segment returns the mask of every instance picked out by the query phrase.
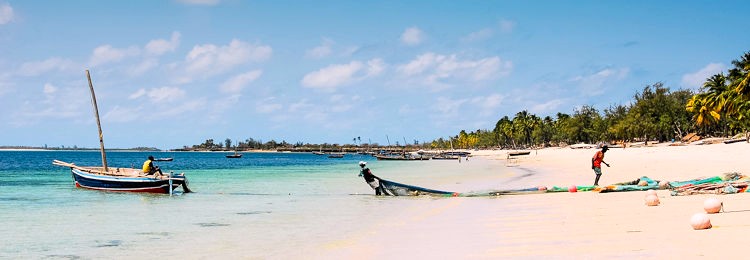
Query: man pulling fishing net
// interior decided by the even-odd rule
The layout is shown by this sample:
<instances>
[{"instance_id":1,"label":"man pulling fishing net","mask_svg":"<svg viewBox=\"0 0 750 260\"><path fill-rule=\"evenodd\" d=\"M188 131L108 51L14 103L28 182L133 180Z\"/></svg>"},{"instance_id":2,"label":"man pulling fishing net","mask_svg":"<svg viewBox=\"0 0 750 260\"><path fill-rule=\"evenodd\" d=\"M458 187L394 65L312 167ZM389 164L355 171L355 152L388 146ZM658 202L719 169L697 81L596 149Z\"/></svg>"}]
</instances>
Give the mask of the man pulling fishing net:
<instances>
[{"instance_id":1,"label":"man pulling fishing net","mask_svg":"<svg viewBox=\"0 0 750 260\"><path fill-rule=\"evenodd\" d=\"M388 195L385 191L380 182L381 179L373 174L372 173L370 169L366 167L366 162L360 160L359 164L361 168L360 172L359 177L364 177L365 182L370 185L371 188L373 188L378 196L383 195L383 194Z\"/></svg>"}]
</instances>

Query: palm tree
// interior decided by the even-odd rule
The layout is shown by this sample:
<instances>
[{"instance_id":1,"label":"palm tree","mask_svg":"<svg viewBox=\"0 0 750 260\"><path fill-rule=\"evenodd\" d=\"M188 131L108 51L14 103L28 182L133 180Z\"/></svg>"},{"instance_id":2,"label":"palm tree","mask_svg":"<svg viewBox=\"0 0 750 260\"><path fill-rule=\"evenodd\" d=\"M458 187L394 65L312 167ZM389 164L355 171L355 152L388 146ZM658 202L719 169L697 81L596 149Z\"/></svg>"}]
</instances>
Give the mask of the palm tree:
<instances>
[{"instance_id":1,"label":"palm tree","mask_svg":"<svg viewBox=\"0 0 750 260\"><path fill-rule=\"evenodd\" d=\"M743 55L741 59L732 61L732 64L736 67L729 70L729 79L733 84L734 90L738 93L745 96L746 99L750 94L750 86L748 86L750 83L750 64L750 52L748 52Z\"/></svg>"},{"instance_id":2,"label":"palm tree","mask_svg":"<svg viewBox=\"0 0 750 260\"><path fill-rule=\"evenodd\" d=\"M690 100L689 98L686 108L688 112L694 113L693 119L698 127L704 129L712 125L718 121L721 115L712 107L707 104L709 103L706 92L694 95Z\"/></svg>"},{"instance_id":3,"label":"palm tree","mask_svg":"<svg viewBox=\"0 0 750 260\"><path fill-rule=\"evenodd\" d=\"M750 123L747 122L748 117L750 117L750 113L748 110L750 106L750 52L748 52L743 55L741 59L732 61L735 68L729 70L729 78L731 90L727 99L727 114L734 119L736 119L740 126L745 132L748 142L750 142Z\"/></svg>"},{"instance_id":4,"label":"palm tree","mask_svg":"<svg viewBox=\"0 0 750 260\"><path fill-rule=\"evenodd\" d=\"M723 134L726 135L727 129L727 124L728 120L726 119L727 111L727 105L728 98L731 94L730 89L727 84L727 77L720 73L712 76L704 83L703 88L706 94L703 98L708 109L716 112L719 116L719 118L714 118L719 121L719 125L723 127Z\"/></svg>"}]
</instances>

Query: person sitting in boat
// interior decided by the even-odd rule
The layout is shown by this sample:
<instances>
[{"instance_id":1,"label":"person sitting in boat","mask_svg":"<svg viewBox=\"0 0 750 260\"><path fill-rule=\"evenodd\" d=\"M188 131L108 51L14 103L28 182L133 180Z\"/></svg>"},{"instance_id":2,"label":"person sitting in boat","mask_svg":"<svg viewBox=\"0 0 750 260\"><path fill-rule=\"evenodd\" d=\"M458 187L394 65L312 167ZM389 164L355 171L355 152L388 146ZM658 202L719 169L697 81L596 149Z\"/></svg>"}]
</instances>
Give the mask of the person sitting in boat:
<instances>
[{"instance_id":1,"label":"person sitting in boat","mask_svg":"<svg viewBox=\"0 0 750 260\"><path fill-rule=\"evenodd\" d=\"M380 178L374 175L369 168L366 167L366 162L360 160L359 164L361 168L359 176L364 178L366 183L368 184L376 191L376 195L382 195L385 193L384 189L380 184Z\"/></svg>"},{"instance_id":2,"label":"person sitting in boat","mask_svg":"<svg viewBox=\"0 0 750 260\"><path fill-rule=\"evenodd\" d=\"M142 168L143 172L147 175L162 175L162 173L161 169L157 166L153 165L154 157L152 156L148 156L148 158L144 163Z\"/></svg>"}]
</instances>

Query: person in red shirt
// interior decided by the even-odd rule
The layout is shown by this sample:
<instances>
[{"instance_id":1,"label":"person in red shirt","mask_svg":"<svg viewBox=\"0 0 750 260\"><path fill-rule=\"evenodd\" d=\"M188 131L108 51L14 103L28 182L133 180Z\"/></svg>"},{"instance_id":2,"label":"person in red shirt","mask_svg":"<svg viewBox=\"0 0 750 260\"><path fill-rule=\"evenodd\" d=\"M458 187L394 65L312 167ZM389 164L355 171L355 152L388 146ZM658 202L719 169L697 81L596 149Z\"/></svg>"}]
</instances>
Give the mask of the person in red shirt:
<instances>
[{"instance_id":1,"label":"person in red shirt","mask_svg":"<svg viewBox=\"0 0 750 260\"><path fill-rule=\"evenodd\" d=\"M598 186L598 182L602 174L601 169L601 164L603 163L608 167L610 167L610 165L604 161L604 155L608 149L608 146L604 145L601 150L596 152L592 159L592 169L594 170L596 177L595 176L594 186Z\"/></svg>"}]
</instances>

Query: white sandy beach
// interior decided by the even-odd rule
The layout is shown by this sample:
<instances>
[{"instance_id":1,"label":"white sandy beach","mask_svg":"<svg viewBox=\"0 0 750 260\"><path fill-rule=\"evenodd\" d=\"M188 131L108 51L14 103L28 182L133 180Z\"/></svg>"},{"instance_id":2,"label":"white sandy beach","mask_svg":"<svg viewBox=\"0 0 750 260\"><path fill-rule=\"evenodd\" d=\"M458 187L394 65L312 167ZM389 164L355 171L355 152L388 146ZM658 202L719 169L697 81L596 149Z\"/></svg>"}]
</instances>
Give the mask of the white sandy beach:
<instances>
[{"instance_id":1,"label":"white sandy beach","mask_svg":"<svg viewBox=\"0 0 750 260\"><path fill-rule=\"evenodd\" d=\"M400 202L402 209L392 205L384 220L364 223L361 230L330 239L317 251L305 256L319 258L395 259L414 258L470 259L535 258L539 257L562 258L652 258L741 257L744 239L750 231L750 194L671 196L668 190L659 190L658 195L662 204L654 207L644 206L645 191L606 193L587 192L567 193L552 193L490 197L459 197ZM605 159L612 167L604 169L600 185L630 181L645 175L656 180L674 181L721 175L727 172L750 173L750 166L744 158L750 156L750 143L674 146L661 144L650 147L632 148L614 148L607 152ZM592 185L594 176L589 163L596 149L547 148L535 151L518 159L517 166L511 167L513 174L524 177L496 187L509 189L545 186ZM703 201L711 196L724 201L725 212L709 215L714 227L708 230L693 230L689 222L693 214L703 212ZM450 188L491 181L492 170L484 171L479 166L463 176L477 181L465 180L459 185L449 178L441 188ZM473 151L472 161L463 164L481 164L498 167L493 161L505 162L506 151Z\"/></svg>"}]
</instances>

